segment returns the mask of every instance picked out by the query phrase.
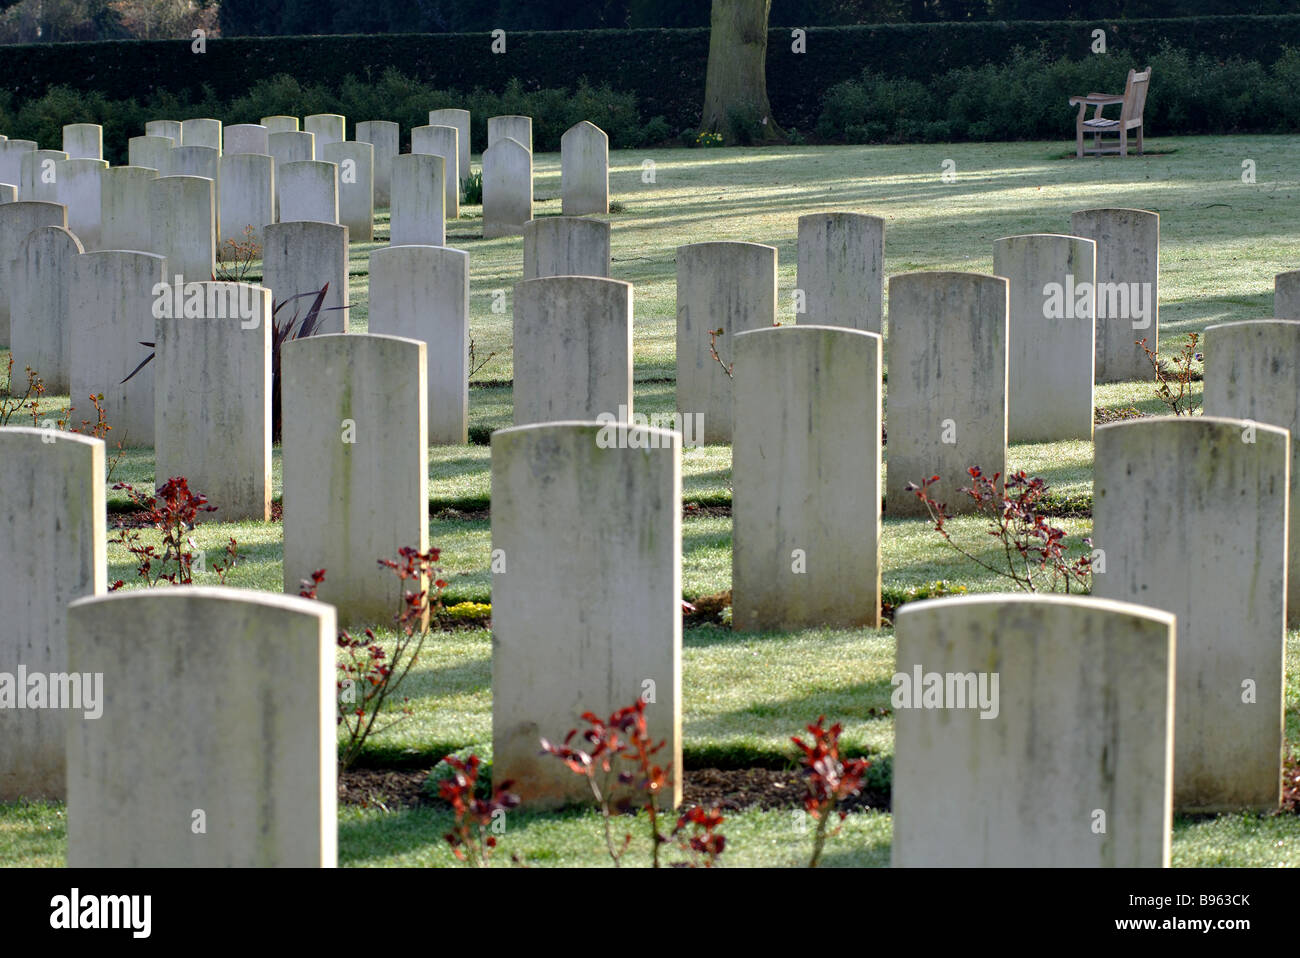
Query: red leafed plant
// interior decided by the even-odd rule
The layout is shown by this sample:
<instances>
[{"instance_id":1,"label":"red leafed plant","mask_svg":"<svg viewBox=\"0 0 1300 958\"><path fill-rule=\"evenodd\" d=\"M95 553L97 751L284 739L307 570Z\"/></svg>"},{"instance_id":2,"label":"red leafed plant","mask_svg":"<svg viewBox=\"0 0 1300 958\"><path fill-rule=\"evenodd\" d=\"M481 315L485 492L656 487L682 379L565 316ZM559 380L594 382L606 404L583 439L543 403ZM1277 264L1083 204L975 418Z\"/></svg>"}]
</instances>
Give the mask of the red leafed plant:
<instances>
[{"instance_id":1,"label":"red leafed plant","mask_svg":"<svg viewBox=\"0 0 1300 958\"><path fill-rule=\"evenodd\" d=\"M16 392L13 382L13 357L11 352L6 359L6 374L4 382L0 387L0 426L8 425L14 416L25 411L32 416L33 426L38 426L38 401L45 391L44 383L38 374L29 366L25 367L27 383L25 390L21 394Z\"/></svg>"},{"instance_id":2,"label":"red leafed plant","mask_svg":"<svg viewBox=\"0 0 1300 958\"><path fill-rule=\"evenodd\" d=\"M804 752L799 761L806 779L807 793L804 800L805 809L817 824L809 867L814 868L818 866L827 838L837 835L842 825L829 832L828 824L840 801L861 792L864 776L871 763L863 759L841 761L838 740L843 728L839 722L828 729L824 728L825 715L806 727L813 737L810 745L794 735L790 740ZM837 817L842 822L848 813L840 810Z\"/></svg>"},{"instance_id":3,"label":"red leafed plant","mask_svg":"<svg viewBox=\"0 0 1300 958\"><path fill-rule=\"evenodd\" d=\"M172 477L160 487L154 496L147 496L125 483L114 484L113 489L124 490L141 512L140 526L154 529L162 534L162 549L141 542L140 527L122 528L119 537L109 542L125 545L137 561L137 574L151 587L163 581L176 585L193 585L194 543L190 533L196 525L199 513L216 511L204 495L190 491L186 477ZM225 573L238 561L237 544L231 537L225 550L230 561L223 563L212 563L210 567L224 584ZM109 588L114 591L125 585L121 579Z\"/></svg>"},{"instance_id":4,"label":"red leafed plant","mask_svg":"<svg viewBox=\"0 0 1300 958\"><path fill-rule=\"evenodd\" d=\"M471 754L466 761L449 754L443 759L453 770L452 777L440 782L439 795L451 804L455 815L454 829L444 835L456 859L471 866L489 867L491 855L497 844L496 837L488 830L499 830L498 823L508 809L518 807L520 799L508 791L514 781L506 780L495 786L492 799L477 798L474 792L481 764L478 755Z\"/></svg>"},{"instance_id":5,"label":"red leafed plant","mask_svg":"<svg viewBox=\"0 0 1300 958\"><path fill-rule=\"evenodd\" d=\"M1022 470L1007 476L1004 488L999 488L999 472L987 477L977 465L968 470L973 485L959 490L975 502L978 512L991 520L987 534L1000 540L1003 548L1002 561L995 563L986 561L955 541L945 524L949 518L944 503L930 497L929 488L940 479L937 475L907 486L926 506L935 529L958 553L985 569L1010 580L1019 589L1030 592L1055 591L1059 583L1065 592L1088 592L1091 580L1091 555L1083 555L1072 560L1066 550L1065 530L1050 524L1042 511L1044 497L1049 487L1041 477L1031 478ZM1082 543L1091 547L1091 539L1083 538Z\"/></svg>"},{"instance_id":6,"label":"red leafed plant","mask_svg":"<svg viewBox=\"0 0 1300 958\"><path fill-rule=\"evenodd\" d=\"M554 745L546 739L541 740L542 753L553 755L561 760L576 774L585 776L602 813L607 851L617 868L632 842L632 833L626 833L621 845L616 845L613 835L612 815L639 807L648 813L651 836L651 856L653 868L660 866L660 846L670 840L659 832L657 798L670 784L668 770L654 763L653 758L667 743L663 740L654 745L645 720L645 701L639 697L634 704L617 710L607 720L586 711L581 717L589 726L581 732L580 740L590 746L589 751L569 745L580 732L576 728L569 731L561 745ZM623 794L615 800L618 786L623 786Z\"/></svg>"},{"instance_id":7,"label":"red leafed plant","mask_svg":"<svg viewBox=\"0 0 1300 958\"><path fill-rule=\"evenodd\" d=\"M718 864L718 860L725 848L726 841L725 836L715 830L725 819L717 808L706 810L695 805L680 814L672 834L678 845L689 856L685 862L677 863L678 867L696 867L711 868Z\"/></svg>"}]
</instances>

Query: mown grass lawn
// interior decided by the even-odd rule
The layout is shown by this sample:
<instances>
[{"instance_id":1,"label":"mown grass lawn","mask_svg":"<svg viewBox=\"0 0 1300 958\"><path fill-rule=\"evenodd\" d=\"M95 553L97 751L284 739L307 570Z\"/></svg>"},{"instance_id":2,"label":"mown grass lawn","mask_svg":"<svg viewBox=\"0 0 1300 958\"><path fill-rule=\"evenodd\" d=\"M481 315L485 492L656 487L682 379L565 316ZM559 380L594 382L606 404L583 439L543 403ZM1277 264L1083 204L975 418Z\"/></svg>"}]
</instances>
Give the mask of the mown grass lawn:
<instances>
[{"instance_id":1,"label":"mown grass lawn","mask_svg":"<svg viewBox=\"0 0 1300 958\"><path fill-rule=\"evenodd\" d=\"M1293 162L1296 136L1153 139L1151 150L1171 152L1126 160L1065 160L1062 143L967 144L945 146L616 151L611 156L611 192L625 210L613 216L613 276L634 282L636 404L640 412L669 414L674 408L675 248L683 243L723 239L750 240L778 246L781 321L792 322L797 216L822 209L855 209L886 217L886 274L920 270L991 271L993 239L1021 232L1068 232L1071 211L1092 206L1135 206L1161 213L1161 353L1170 355L1184 334L1224 321L1270 316L1273 275L1298 265L1293 215L1300 186ZM843 722L847 751L870 756L877 774L886 776L893 750L893 717L872 713L888 705L894 651L892 629L738 635L717 626L687 629L683 644L683 725L687 766L779 763L790 754L787 739L820 713ZM467 206L460 220L448 224L448 243L471 253L471 330L479 360L496 353L475 376L470 398L472 445L430 448L431 543L442 548L448 601L490 601L490 431L511 424L510 316L490 309L495 290L510 290L523 271L520 239L481 240L481 209ZM448 751L491 741L490 634L481 628L434 635L404 692L413 700L410 720L373 739L367 761L427 765ZM1173 861L1177 865L1300 865L1300 816L1225 815L1175 821ZM340 809L340 861L355 866L448 864L446 812L427 809L394 812L346 807ZM974 592L1000 589L999 579L952 552L924 521L887 518L882 526L883 584L887 593L944 579ZM604 860L597 819L588 811L515 815L502 845L534 865L600 865ZM219 511L195 531L197 548L216 554L233 535L243 557L226 581L233 586L280 591L284 574L280 525L220 522ZM806 860L808 839L792 813L750 811L729 817L727 860L734 865L790 865ZM0 804L0 865L61 865L66 832L61 805ZM688 515L683 524L683 584L688 599L730 588L731 520L724 514ZM1012 446L1008 464L1046 478L1056 494L1073 499L1091 497L1092 443L1064 442ZM890 815L872 812L850 814L844 834L827 849L826 865L872 866L889 864ZM683 501L706 506L731 504L731 453L724 445L683 452ZM350 267L351 329L367 329L367 256L386 240L387 213L378 213L376 243L352 245ZM1103 408L1164 412L1149 381L1098 386L1095 401ZM1300 632L1288 634L1286 725L1291 748L1300 747ZM559 155L536 156L536 216L559 214ZM127 449L109 480L147 489L155 477L151 450ZM122 544L109 544L109 578L135 587L133 562ZM995 554L977 519L958 519L950 528L988 556ZM1060 519L1078 550L1092 523L1086 519ZM46 396L38 416L56 418L69 397ZM1257 183L1240 182L1241 160L1256 160ZM959 179L949 186L940 179L944 159L954 159ZM128 508L126 493L109 488L109 511ZM641 179L646 159L654 160L654 183ZM276 497L282 495L278 448L274 464ZM290 570L295 581L311 570Z\"/></svg>"}]
</instances>

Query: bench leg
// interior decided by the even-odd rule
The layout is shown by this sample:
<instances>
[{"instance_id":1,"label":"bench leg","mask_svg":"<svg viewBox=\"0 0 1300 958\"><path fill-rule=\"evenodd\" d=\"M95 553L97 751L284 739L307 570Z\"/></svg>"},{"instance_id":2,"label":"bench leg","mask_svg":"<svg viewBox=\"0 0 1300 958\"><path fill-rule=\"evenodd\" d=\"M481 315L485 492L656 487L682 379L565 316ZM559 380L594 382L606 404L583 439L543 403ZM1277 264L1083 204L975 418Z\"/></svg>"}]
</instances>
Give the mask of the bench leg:
<instances>
[{"instance_id":1,"label":"bench leg","mask_svg":"<svg viewBox=\"0 0 1300 958\"><path fill-rule=\"evenodd\" d=\"M1137 139L1137 151L1139 155L1143 155L1144 150L1143 131L1143 126L1139 126L1136 133Z\"/></svg>"},{"instance_id":2,"label":"bench leg","mask_svg":"<svg viewBox=\"0 0 1300 958\"><path fill-rule=\"evenodd\" d=\"M1082 126L1076 126L1076 157L1081 159L1084 155L1084 134Z\"/></svg>"},{"instance_id":3,"label":"bench leg","mask_svg":"<svg viewBox=\"0 0 1300 958\"><path fill-rule=\"evenodd\" d=\"M1119 134L1120 138L1120 153L1121 157L1127 157L1128 153L1127 149L1128 133L1126 129L1121 129Z\"/></svg>"}]
</instances>

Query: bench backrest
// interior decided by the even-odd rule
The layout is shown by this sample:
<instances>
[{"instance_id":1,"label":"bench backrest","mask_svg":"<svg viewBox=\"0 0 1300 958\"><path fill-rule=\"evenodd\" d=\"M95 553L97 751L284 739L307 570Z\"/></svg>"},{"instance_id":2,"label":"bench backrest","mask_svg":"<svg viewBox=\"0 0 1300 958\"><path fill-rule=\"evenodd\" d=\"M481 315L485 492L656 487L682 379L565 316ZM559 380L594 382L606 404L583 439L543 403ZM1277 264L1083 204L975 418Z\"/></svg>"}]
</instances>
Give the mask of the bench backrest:
<instances>
[{"instance_id":1,"label":"bench backrest","mask_svg":"<svg viewBox=\"0 0 1300 958\"><path fill-rule=\"evenodd\" d=\"M1130 121L1142 121L1143 113L1152 69L1148 67L1145 71L1139 73L1131 68L1128 74L1121 112L1121 122L1126 123Z\"/></svg>"}]
</instances>

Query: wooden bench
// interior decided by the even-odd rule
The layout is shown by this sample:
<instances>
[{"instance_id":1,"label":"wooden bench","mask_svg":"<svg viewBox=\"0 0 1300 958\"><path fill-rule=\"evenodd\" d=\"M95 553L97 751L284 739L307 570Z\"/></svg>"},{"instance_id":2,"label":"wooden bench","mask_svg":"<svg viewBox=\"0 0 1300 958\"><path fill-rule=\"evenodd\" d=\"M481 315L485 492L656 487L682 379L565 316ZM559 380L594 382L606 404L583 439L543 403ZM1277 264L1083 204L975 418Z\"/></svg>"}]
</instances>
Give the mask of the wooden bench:
<instances>
[{"instance_id":1,"label":"wooden bench","mask_svg":"<svg viewBox=\"0 0 1300 958\"><path fill-rule=\"evenodd\" d=\"M1136 130L1137 154L1143 154L1143 113L1151 72L1149 67L1141 73L1131 69L1128 74L1123 96L1091 93L1085 97L1070 97L1069 104L1079 106L1076 126L1077 156L1082 157L1086 154L1117 153L1121 156L1128 156L1128 135L1130 130ZM1121 104L1120 118L1116 119L1103 117L1103 107L1115 104ZM1111 148L1102 148L1101 137L1110 134L1118 135L1118 146ZM1093 133L1094 148L1084 150L1085 133ZM1092 118L1086 117L1088 106L1095 107Z\"/></svg>"}]
</instances>

